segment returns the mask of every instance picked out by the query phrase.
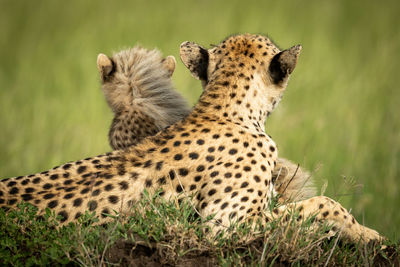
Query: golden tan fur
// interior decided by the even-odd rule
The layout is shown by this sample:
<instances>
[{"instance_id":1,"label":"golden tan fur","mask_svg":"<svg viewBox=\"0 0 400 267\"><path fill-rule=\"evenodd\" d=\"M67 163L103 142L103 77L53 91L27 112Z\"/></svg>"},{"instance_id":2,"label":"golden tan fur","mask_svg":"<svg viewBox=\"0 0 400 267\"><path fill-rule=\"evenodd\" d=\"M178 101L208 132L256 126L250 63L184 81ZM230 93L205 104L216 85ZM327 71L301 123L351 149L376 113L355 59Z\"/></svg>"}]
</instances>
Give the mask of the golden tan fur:
<instances>
[{"instance_id":1,"label":"golden tan fur","mask_svg":"<svg viewBox=\"0 0 400 267\"><path fill-rule=\"evenodd\" d=\"M167 126L176 122L190 113L188 105L184 104L184 99L174 89L170 80L175 68L175 60L171 55L162 60L159 53L154 50L147 50L140 47L133 47L135 48L119 52L111 59L101 53L98 58L98 66L106 98L111 107L117 106L122 111L116 112L110 129L109 140L113 149L124 149L136 144L144 138L155 134ZM280 197L281 203L292 202L309 198L317 195L313 180L310 174L292 162L286 159L278 158L277 165L273 172L273 176L276 181L276 190ZM132 101L132 89L126 90L123 84L127 84L126 88L131 84L135 84L135 90L139 92L149 90L148 87L153 91L157 91L156 96L173 92L174 98L169 98L169 100L161 106L157 101L152 101L152 95L148 94L145 100L151 103L159 111L155 114L154 109L149 109ZM119 71L129 69L128 74L123 75L123 79L112 78L113 74L104 82L104 70L111 72L114 64L119 66ZM146 77L141 80L150 80L154 83L150 86L149 83L138 83L137 80L138 73L146 73ZM169 110L164 108L172 106L175 116L171 116L166 121L166 117L170 115ZM207 86L207 81L202 80L203 87ZM162 81L154 81L154 79L161 79ZM150 59L145 59L147 55ZM124 81L121 86L121 80ZM168 75L164 75L167 71Z\"/></svg>"},{"instance_id":2,"label":"golden tan fur","mask_svg":"<svg viewBox=\"0 0 400 267\"><path fill-rule=\"evenodd\" d=\"M114 118L109 133L109 140L113 149L122 149L137 143L147 136L153 135L187 115L190 111L188 104L179 93L175 91L170 78L175 68L175 61L174 57L170 56L163 58L158 50L148 50L136 45L136 47L118 52L110 58L103 54L99 54L97 63L101 78L103 92L108 103L114 113Z\"/></svg>"},{"instance_id":3,"label":"golden tan fur","mask_svg":"<svg viewBox=\"0 0 400 267\"><path fill-rule=\"evenodd\" d=\"M276 165L278 153L275 143L265 132L264 124L285 90L290 75L295 67L301 47L297 46L281 51L265 36L245 34L230 37L211 49L205 49L194 43L186 42L181 45L181 51L185 56L187 65L194 64L201 67L188 66L197 75L206 77L207 85L197 104L188 116L152 137L147 138L137 145L124 150L118 150L111 153L66 164L48 171L37 174L12 178L0 181L0 206L12 207L22 199L37 206L42 213L48 207L63 217L63 223L76 220L83 212L90 210L100 216L100 224L110 219L104 215L114 210L127 213L132 205L142 198L145 189L151 193L162 189L162 196L168 199L193 195L192 203L203 217L214 214L215 230L229 226L234 222L253 221L260 218L265 222L275 217L287 215L295 207L303 218L317 213L317 220L333 224L344 237L356 242L360 237L364 241L381 238L377 232L359 224L350 213L338 203L326 197L317 197L281 206L271 212L267 209L275 186L272 180L272 172Z\"/></svg>"}]
</instances>

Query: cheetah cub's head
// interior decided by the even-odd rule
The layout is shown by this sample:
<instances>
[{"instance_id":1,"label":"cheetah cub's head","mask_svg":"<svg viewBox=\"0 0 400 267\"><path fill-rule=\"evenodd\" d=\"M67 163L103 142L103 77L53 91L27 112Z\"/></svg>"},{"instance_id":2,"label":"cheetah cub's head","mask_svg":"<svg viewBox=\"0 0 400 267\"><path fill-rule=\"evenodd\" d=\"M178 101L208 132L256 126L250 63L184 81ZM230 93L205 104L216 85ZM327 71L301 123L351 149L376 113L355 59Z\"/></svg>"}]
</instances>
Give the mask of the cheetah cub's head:
<instances>
[{"instance_id":1,"label":"cheetah cub's head","mask_svg":"<svg viewBox=\"0 0 400 267\"><path fill-rule=\"evenodd\" d=\"M148 50L136 45L136 47L118 52L110 58L104 54L99 54L97 60L97 65L100 75L102 87L104 93L107 101L112 110L116 113L125 108L130 108L135 100L140 102L140 99L150 98L157 93L157 90L165 91L165 88L172 88L171 81L171 77L175 69L176 61L173 56L162 57L161 53L157 50Z\"/></svg>"},{"instance_id":2,"label":"cheetah cub's head","mask_svg":"<svg viewBox=\"0 0 400 267\"><path fill-rule=\"evenodd\" d=\"M268 38L260 35L243 34L229 37L217 45L207 50L194 42L185 42L180 45L180 57L184 64L191 72L192 76L202 81L203 88L206 92L209 85L214 84L213 88L217 85L226 85L230 90L234 89L234 93L230 93L231 98L235 98L236 103L247 103L245 107L249 106L248 102L253 103L252 107L258 102L260 110L266 110L267 114L272 111L280 100L283 92L286 88L290 75L293 71L296 65L299 54L302 48L300 44L282 51Z\"/></svg>"}]
</instances>

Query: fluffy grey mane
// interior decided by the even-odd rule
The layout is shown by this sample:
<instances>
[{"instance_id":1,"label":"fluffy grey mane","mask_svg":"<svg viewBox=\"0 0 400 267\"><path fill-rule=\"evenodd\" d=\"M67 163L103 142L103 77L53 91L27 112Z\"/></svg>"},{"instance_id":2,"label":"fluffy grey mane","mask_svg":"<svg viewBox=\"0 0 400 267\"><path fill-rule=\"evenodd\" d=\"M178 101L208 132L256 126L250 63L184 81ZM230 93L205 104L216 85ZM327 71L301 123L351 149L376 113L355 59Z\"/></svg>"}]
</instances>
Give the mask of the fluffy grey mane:
<instances>
[{"instance_id":1,"label":"fluffy grey mane","mask_svg":"<svg viewBox=\"0 0 400 267\"><path fill-rule=\"evenodd\" d=\"M125 109L128 110L137 109L153 118L158 125L163 128L174 123L188 114L190 110L186 101L174 88L171 81L171 76L172 72L163 65L163 59L161 53L157 50L148 50L136 45L136 47L119 52L113 55L112 59L114 66L114 72L111 79L103 83L103 89L106 99L115 114Z\"/></svg>"}]
</instances>

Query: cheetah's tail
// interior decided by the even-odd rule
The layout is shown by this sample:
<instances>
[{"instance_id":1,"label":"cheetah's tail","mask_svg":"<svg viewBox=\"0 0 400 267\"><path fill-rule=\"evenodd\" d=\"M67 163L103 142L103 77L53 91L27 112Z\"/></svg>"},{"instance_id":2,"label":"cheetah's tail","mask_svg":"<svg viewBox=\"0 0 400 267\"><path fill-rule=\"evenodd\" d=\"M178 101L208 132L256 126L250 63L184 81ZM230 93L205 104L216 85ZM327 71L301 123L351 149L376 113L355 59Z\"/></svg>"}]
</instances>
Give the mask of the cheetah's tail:
<instances>
[{"instance_id":1,"label":"cheetah's tail","mask_svg":"<svg viewBox=\"0 0 400 267\"><path fill-rule=\"evenodd\" d=\"M279 202L294 202L304 200L313 197L317 195L317 190L314 184L314 180L310 173L299 167L299 165L292 162L286 159L280 158L277 160L277 164L273 172L272 176L275 181L275 188L279 196Z\"/></svg>"}]
</instances>

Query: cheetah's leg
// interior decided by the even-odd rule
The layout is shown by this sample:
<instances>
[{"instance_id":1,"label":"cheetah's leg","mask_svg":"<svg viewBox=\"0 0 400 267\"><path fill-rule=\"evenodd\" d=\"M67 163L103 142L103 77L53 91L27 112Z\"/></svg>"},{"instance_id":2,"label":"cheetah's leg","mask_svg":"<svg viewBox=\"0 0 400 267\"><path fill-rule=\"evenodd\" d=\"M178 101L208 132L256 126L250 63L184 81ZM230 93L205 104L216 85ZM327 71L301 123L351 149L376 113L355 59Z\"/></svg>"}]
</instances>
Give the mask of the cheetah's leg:
<instances>
[{"instance_id":1,"label":"cheetah's leg","mask_svg":"<svg viewBox=\"0 0 400 267\"><path fill-rule=\"evenodd\" d=\"M361 239L363 241L368 242L372 240L376 240L380 241L384 238L379 233L374 230L359 224L350 213L337 202L325 196L318 196L305 200L287 204L288 205L283 205L273 210L272 212L265 214L268 219L284 218L292 212L297 211L300 219L315 215L318 222L326 222L333 225L332 231L337 232L341 232L341 236L353 242L357 242Z\"/></svg>"}]
</instances>

